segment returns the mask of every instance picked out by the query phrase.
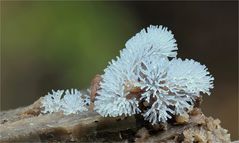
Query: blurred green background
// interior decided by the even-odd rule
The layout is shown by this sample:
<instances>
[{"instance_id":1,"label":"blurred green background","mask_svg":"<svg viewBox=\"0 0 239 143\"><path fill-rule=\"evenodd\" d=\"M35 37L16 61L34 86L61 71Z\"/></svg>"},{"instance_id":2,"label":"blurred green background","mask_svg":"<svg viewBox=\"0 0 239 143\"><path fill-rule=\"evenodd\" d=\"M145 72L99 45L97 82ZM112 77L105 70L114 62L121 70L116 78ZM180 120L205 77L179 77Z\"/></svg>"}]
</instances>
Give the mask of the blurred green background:
<instances>
[{"instance_id":1,"label":"blurred green background","mask_svg":"<svg viewBox=\"0 0 239 143\"><path fill-rule=\"evenodd\" d=\"M203 109L204 113L220 119L222 122L222 126L229 130L233 139L238 139L238 51L237 39L238 40L238 2L75 2L53 2L13 2L1 1L1 110L5 110L28 105L37 99L53 89L59 89L78 88L83 89L88 87L92 78L98 73L102 74L109 61L119 55L119 50L123 48L125 43L130 37L151 24L167 26L174 33L179 47L178 56L182 58L192 58L206 65L215 78L215 87L210 97L204 96Z\"/></svg>"}]
</instances>

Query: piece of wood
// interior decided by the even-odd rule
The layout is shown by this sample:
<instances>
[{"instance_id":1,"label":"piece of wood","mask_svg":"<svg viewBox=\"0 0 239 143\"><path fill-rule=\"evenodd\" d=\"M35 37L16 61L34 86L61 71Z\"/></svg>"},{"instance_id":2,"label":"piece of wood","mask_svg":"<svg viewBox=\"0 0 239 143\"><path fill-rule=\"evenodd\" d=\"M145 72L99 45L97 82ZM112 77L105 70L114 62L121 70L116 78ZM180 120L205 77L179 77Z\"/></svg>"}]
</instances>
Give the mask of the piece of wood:
<instances>
[{"instance_id":1,"label":"piece of wood","mask_svg":"<svg viewBox=\"0 0 239 143\"><path fill-rule=\"evenodd\" d=\"M188 140L193 141L202 141L206 140L210 142L211 139L218 139L217 142L230 142L230 136L227 131L220 127L220 121L209 117L210 118L204 116L199 108L195 108L190 114L189 118L186 123L180 122L178 124L176 120L163 124L159 124L153 127L151 124L147 125L145 121L140 116L140 115L128 117L102 117L97 113L89 111L78 114L65 115L61 112L50 114L40 114L41 108L41 98L29 106L7 111L0 112L1 119L0 120L0 142L49 142L54 141L67 142L71 141L82 142L123 142L127 141L146 142L177 142L182 141L187 142ZM201 131L205 132L206 134L201 134Z\"/></svg>"}]
</instances>

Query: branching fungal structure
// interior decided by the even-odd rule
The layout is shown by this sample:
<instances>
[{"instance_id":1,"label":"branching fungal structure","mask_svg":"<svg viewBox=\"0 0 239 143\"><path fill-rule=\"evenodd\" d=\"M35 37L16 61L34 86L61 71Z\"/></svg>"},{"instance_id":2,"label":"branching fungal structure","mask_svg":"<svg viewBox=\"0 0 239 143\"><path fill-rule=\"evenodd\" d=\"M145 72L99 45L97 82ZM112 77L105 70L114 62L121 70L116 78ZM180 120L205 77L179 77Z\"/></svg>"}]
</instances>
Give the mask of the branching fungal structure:
<instances>
[{"instance_id":1,"label":"branching fungal structure","mask_svg":"<svg viewBox=\"0 0 239 143\"><path fill-rule=\"evenodd\" d=\"M128 116L136 114L142 114L144 118L153 124L161 122L165 122L174 115L181 115L189 111L193 108L195 99L199 97L202 92L210 95L210 91L213 87L213 79L205 65L202 65L198 62L192 60L176 58L177 52L177 45L173 35L167 28L160 26L151 26L142 30L126 42L125 47L120 53L120 56L110 62L101 77L102 79L100 83L94 103L94 110L103 116L110 116L114 117L123 115ZM44 97L43 104L44 109L43 113L50 112L56 112L61 110L66 114L75 113L87 110L79 92L65 92L66 95L62 98L63 91L58 91ZM140 104L143 104L146 108L141 109Z\"/></svg>"},{"instance_id":2,"label":"branching fungal structure","mask_svg":"<svg viewBox=\"0 0 239 143\"><path fill-rule=\"evenodd\" d=\"M87 96L83 96L79 90L75 89L70 89L72 90L65 90L67 91L62 90L52 91L52 95L51 93L48 93L48 95L44 96L42 102L42 109L43 107L42 113L50 113L62 111L65 115L72 114L76 114L80 112L87 111L88 109L87 107L89 103L89 97Z\"/></svg>"},{"instance_id":3,"label":"branching fungal structure","mask_svg":"<svg viewBox=\"0 0 239 143\"><path fill-rule=\"evenodd\" d=\"M206 66L200 64L200 63L193 60L182 60L176 58L177 52L177 45L172 32L161 26L151 26L146 29L144 29L126 42L125 48L120 52L120 56L113 60L104 71L105 72L102 76L103 79L100 84L101 89L98 92L95 103L95 110L103 116L109 116L132 115L140 112L145 118L153 124L160 122L165 122L174 115L180 115L190 110L193 106L193 101L200 96L200 92L210 94L210 89L213 88L213 82L214 78L208 73ZM146 102L148 108L143 112L139 107L139 103L143 102ZM139 88L138 93L132 92L132 91Z\"/></svg>"}]
</instances>

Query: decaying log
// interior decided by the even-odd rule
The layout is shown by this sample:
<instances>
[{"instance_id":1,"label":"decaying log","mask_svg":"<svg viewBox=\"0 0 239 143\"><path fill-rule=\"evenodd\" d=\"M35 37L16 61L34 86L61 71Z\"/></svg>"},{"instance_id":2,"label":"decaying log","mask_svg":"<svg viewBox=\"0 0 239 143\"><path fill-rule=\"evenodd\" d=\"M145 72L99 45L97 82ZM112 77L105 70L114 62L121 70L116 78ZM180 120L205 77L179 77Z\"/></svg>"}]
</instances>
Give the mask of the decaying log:
<instances>
[{"instance_id":1,"label":"decaying log","mask_svg":"<svg viewBox=\"0 0 239 143\"><path fill-rule=\"evenodd\" d=\"M41 98L29 106L7 111L0 112L1 119L0 138L0 142L17 142L21 141L34 142L59 141L64 142L68 141L77 142L123 142L127 141L129 142L133 141L138 142L190 142L194 141L199 142L206 142L204 141L212 142L217 140L219 142L230 142L230 136L227 131L220 127L220 121L209 117L204 116L199 108L195 108L186 118L178 117L168 123L155 126L148 126L144 123L140 125L137 117L103 117L94 112L83 112L79 114L65 115L62 113L44 114L40 114L40 110Z\"/></svg>"}]
</instances>

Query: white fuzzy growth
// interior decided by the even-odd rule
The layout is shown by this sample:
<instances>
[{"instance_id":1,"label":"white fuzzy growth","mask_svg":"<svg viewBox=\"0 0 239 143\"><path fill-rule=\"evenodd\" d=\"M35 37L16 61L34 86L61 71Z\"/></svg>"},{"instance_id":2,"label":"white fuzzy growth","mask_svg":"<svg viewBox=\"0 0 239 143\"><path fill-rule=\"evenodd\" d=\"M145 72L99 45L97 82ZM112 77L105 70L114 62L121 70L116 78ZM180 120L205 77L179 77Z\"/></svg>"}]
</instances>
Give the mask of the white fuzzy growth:
<instances>
[{"instance_id":1,"label":"white fuzzy growth","mask_svg":"<svg viewBox=\"0 0 239 143\"><path fill-rule=\"evenodd\" d=\"M130 93L130 87L140 87L144 92L141 96L141 100L145 100L149 102L152 97L157 99L152 105L151 109L150 109L143 114L146 119L153 123L164 122L174 114L182 114L191 109L193 105L194 96L199 96L199 92L208 93L209 95L209 89L213 87L212 82L213 78L209 74L204 65L200 65L200 63L189 60L182 61L181 59L174 59L170 62L167 57L175 57L177 54L177 45L172 33L161 26L151 26L146 29L144 29L126 42L126 48L120 52L120 57L117 57L117 60L113 60L110 64L104 71L103 80L100 84L101 89L97 92L100 96L96 97L95 105L95 110L104 116L110 116L131 115L140 112L138 108L138 102L135 98L127 99L127 97ZM174 107L174 111L167 107L170 105Z\"/></svg>"},{"instance_id":2,"label":"white fuzzy growth","mask_svg":"<svg viewBox=\"0 0 239 143\"><path fill-rule=\"evenodd\" d=\"M155 54L159 56L172 57L176 57L177 53L176 50L178 49L177 46L176 41L174 38L174 36L171 31L167 30L167 28L166 27L158 26L152 26L152 25L145 29L143 29L133 37L126 42L126 49L128 49L130 51L137 53L142 53L138 56L140 57L142 55L148 56L152 54Z\"/></svg>"},{"instance_id":3,"label":"white fuzzy growth","mask_svg":"<svg viewBox=\"0 0 239 143\"><path fill-rule=\"evenodd\" d=\"M148 61L144 61L143 64L144 65L141 69L141 73L139 77L140 82L136 85L145 91L142 95L141 99L145 100L149 103L152 97L157 99L152 105L150 109L143 113L143 116L153 124L160 122L164 122L173 115L178 114L180 115L192 109L193 105L193 101L197 95L198 97L200 92L206 93L210 94L209 89L213 88L212 83L213 79L205 67L199 63L192 60L188 60L174 59L170 61L164 58L149 57ZM169 105L174 108L173 112L169 107Z\"/></svg>"},{"instance_id":4,"label":"white fuzzy growth","mask_svg":"<svg viewBox=\"0 0 239 143\"><path fill-rule=\"evenodd\" d=\"M170 105L170 104L169 100L165 99L162 98L166 98L168 97L163 97L157 96L157 99L153 104L149 110L148 110L144 113L143 114L144 118L153 124L155 124L159 122L165 122L170 118L172 118L171 114L174 114L174 111L167 106Z\"/></svg>"},{"instance_id":5,"label":"white fuzzy growth","mask_svg":"<svg viewBox=\"0 0 239 143\"><path fill-rule=\"evenodd\" d=\"M42 113L49 113L58 112L60 110L61 106L61 99L63 95L64 91L65 90L58 90L56 91L52 90L52 94L50 93L47 94L49 95L44 96L42 102L42 106L44 110L42 110Z\"/></svg>"},{"instance_id":6,"label":"white fuzzy growth","mask_svg":"<svg viewBox=\"0 0 239 143\"><path fill-rule=\"evenodd\" d=\"M77 89L73 90L73 88L71 91L67 90L65 91L65 95L63 99L62 100L61 104L62 106L61 108L64 113L64 114L68 115L69 114L75 114L85 111L89 110L84 105L84 100L82 99L80 91L76 90Z\"/></svg>"},{"instance_id":7,"label":"white fuzzy growth","mask_svg":"<svg viewBox=\"0 0 239 143\"><path fill-rule=\"evenodd\" d=\"M176 112L169 108L169 106L173 107L177 103L176 96L172 95L169 94L170 90L167 83L167 73L169 64L169 60L165 58L150 57L149 56L148 61L144 61L141 69L141 73L139 77L140 82L137 84L139 87L145 91L142 95L141 99L147 101L149 104L151 99L153 98L157 100L152 104L150 109L143 113L144 118L153 124L155 124L159 122L165 122L170 118L172 118L172 115Z\"/></svg>"},{"instance_id":8,"label":"white fuzzy growth","mask_svg":"<svg viewBox=\"0 0 239 143\"><path fill-rule=\"evenodd\" d=\"M165 28L161 26L151 26L146 29L144 29L129 40L128 40L126 44L126 48L120 52L120 57L117 57L117 61L113 60L109 65L104 71L103 80L100 84L101 90L97 92L100 96L96 97L95 105L95 110L100 114L104 116L109 116L130 115L138 113L140 111L138 108L138 101L134 98L130 99L126 99L129 94L130 86L135 87L138 81L139 76L141 67L141 65L144 61L147 62L148 57L175 57L176 55L177 45L172 33Z\"/></svg>"},{"instance_id":9,"label":"white fuzzy growth","mask_svg":"<svg viewBox=\"0 0 239 143\"><path fill-rule=\"evenodd\" d=\"M73 89L71 91L67 90L66 91L62 90L52 91L52 94L48 93L48 95L44 96L42 102L42 109L43 107L42 113L49 113L58 112L62 112L66 115L71 114L76 114L88 110L87 105L88 102L89 104L89 98L88 96L84 96L84 100L82 95L79 90Z\"/></svg>"},{"instance_id":10,"label":"white fuzzy growth","mask_svg":"<svg viewBox=\"0 0 239 143\"><path fill-rule=\"evenodd\" d=\"M95 107L94 109L100 114L103 116L114 116L112 117L123 115L130 115L135 114L139 112L138 106L138 102L134 98L130 100L125 98L129 93L126 89L126 85L127 81L136 81L138 77L134 75L133 72L128 72L131 71L131 66L129 66L122 61L124 60L118 59L118 61L112 61L112 62L109 67L105 69L105 73L102 77L104 81L100 83L101 89L97 93L101 96L96 96Z\"/></svg>"},{"instance_id":11,"label":"white fuzzy growth","mask_svg":"<svg viewBox=\"0 0 239 143\"><path fill-rule=\"evenodd\" d=\"M103 116L109 116L132 115L141 112L138 108L139 99L133 98L126 98L131 94L130 91L133 87L140 87L143 92L140 99L149 103L150 107L151 108L142 113L145 119L149 121L153 124L160 122L165 122L174 115L180 115L185 113L192 109L195 98L200 95L200 92L210 94L209 90L213 88L213 78L207 70L206 66L192 60L186 60L176 59L177 51L177 45L172 33L161 26L151 26L146 29L141 30L141 31L129 40L127 42L125 46L127 47L120 52L120 57L117 57L117 60L113 60L110 64L104 71L103 79L100 85L101 88L98 92L99 96L96 97L95 106L95 110ZM174 59L170 61L167 57L173 57Z\"/></svg>"},{"instance_id":12,"label":"white fuzzy growth","mask_svg":"<svg viewBox=\"0 0 239 143\"><path fill-rule=\"evenodd\" d=\"M107 100L108 98L104 96L100 96L102 97L97 98L98 100L99 101L95 102L95 110L101 114L103 116L109 116L114 117L123 115L127 116L131 116L132 115L140 112L140 110L138 108L138 101L134 100L136 99L129 100L124 97L111 97L111 99ZM102 102L98 102L101 100L102 100Z\"/></svg>"},{"instance_id":13,"label":"white fuzzy growth","mask_svg":"<svg viewBox=\"0 0 239 143\"><path fill-rule=\"evenodd\" d=\"M140 70L139 79L139 81L136 85L145 91L142 95L142 98L149 102L151 95L162 94L166 94L169 92L163 89L166 85L165 84L166 77L169 61L169 60L165 58L149 57L147 61L143 61L143 65Z\"/></svg>"},{"instance_id":14,"label":"white fuzzy growth","mask_svg":"<svg viewBox=\"0 0 239 143\"><path fill-rule=\"evenodd\" d=\"M201 65L200 63L193 60L189 60L187 59L183 61L184 60L178 59L173 59L170 64L169 67L167 77L169 82L173 84L176 88L173 90L176 92L182 90L183 90L187 93L191 93L197 95L199 95L199 92L206 93L209 95L210 95L210 93L209 89L212 89L213 87L213 81L214 79L207 70L206 66L205 65Z\"/></svg>"}]
</instances>

